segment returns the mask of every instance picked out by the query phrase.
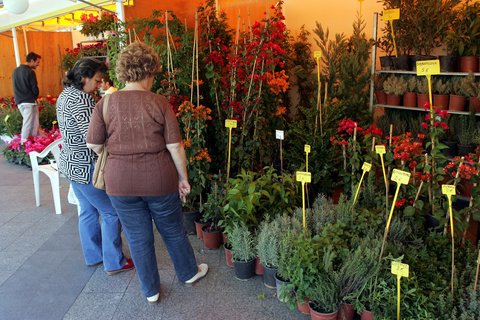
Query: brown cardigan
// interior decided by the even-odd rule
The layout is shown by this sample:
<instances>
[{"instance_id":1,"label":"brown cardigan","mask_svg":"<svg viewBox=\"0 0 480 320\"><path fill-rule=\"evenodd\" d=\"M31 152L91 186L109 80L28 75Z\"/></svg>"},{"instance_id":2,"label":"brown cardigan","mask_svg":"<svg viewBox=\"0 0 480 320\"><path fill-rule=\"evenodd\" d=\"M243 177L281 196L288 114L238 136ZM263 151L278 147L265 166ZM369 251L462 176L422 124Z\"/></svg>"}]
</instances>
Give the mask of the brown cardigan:
<instances>
[{"instance_id":1,"label":"brown cardigan","mask_svg":"<svg viewBox=\"0 0 480 320\"><path fill-rule=\"evenodd\" d=\"M106 194L114 196L160 196L169 194L178 190L178 180L176 168L166 145L181 142L181 136L176 117L168 100L164 97L148 91L124 91L120 90L111 94L107 111L108 127L105 131L105 123L103 119L103 99L98 102L92 115L87 135L87 143L100 145L104 143L108 135L108 156L105 169Z\"/></svg>"}]
</instances>

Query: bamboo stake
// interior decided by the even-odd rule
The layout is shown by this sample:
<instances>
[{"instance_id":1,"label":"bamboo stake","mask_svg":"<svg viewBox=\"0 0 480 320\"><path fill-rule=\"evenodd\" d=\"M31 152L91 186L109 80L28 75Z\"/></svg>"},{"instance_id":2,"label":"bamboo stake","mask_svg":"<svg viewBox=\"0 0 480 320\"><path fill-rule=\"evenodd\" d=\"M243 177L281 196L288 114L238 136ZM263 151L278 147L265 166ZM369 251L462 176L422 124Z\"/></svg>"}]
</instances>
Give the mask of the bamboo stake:
<instances>
[{"instance_id":1,"label":"bamboo stake","mask_svg":"<svg viewBox=\"0 0 480 320\"><path fill-rule=\"evenodd\" d=\"M352 174L351 185L352 195L354 191L354 185L355 171L355 167L353 162L352 164ZM355 146L357 131L357 123L354 124L354 129L353 146L353 150L356 154L356 150L357 151Z\"/></svg>"},{"instance_id":2,"label":"bamboo stake","mask_svg":"<svg viewBox=\"0 0 480 320\"><path fill-rule=\"evenodd\" d=\"M253 31L251 25L251 18L250 13L250 9L248 6L248 21L249 25L250 41L254 40L253 39Z\"/></svg>"},{"instance_id":3,"label":"bamboo stake","mask_svg":"<svg viewBox=\"0 0 480 320\"><path fill-rule=\"evenodd\" d=\"M224 123L220 109L219 102L217 87L216 83L216 79L215 78L213 79L214 85L215 95L217 111L217 116L221 123ZM209 48L209 52L210 54L212 53L212 49L210 35L210 24L209 17L207 14L207 35Z\"/></svg>"},{"instance_id":4,"label":"bamboo stake","mask_svg":"<svg viewBox=\"0 0 480 320\"><path fill-rule=\"evenodd\" d=\"M457 172L455 178L456 180L459 176L460 172L460 168L462 167L464 159L463 155L460 160L460 164L459 164ZM445 223L444 230L444 236L446 236L448 228L448 220L449 216L447 212L447 222ZM457 183L458 182L454 182L454 185L456 189ZM433 159L432 160L433 162ZM452 236L453 238L453 235Z\"/></svg>"},{"instance_id":5,"label":"bamboo stake","mask_svg":"<svg viewBox=\"0 0 480 320\"><path fill-rule=\"evenodd\" d=\"M475 280L474 291L477 291L477 285L479 276L480 260L480 251L479 249L479 254L477 260L476 279L475 277Z\"/></svg>"},{"instance_id":6,"label":"bamboo stake","mask_svg":"<svg viewBox=\"0 0 480 320\"><path fill-rule=\"evenodd\" d=\"M196 33L197 31L197 13L196 11L195 18L195 25L194 36L193 47L192 60L191 85L191 92L190 101L193 102L194 81L195 65L195 59L197 35Z\"/></svg>"},{"instance_id":7,"label":"bamboo stake","mask_svg":"<svg viewBox=\"0 0 480 320\"><path fill-rule=\"evenodd\" d=\"M199 86L200 86L199 81L200 83L199 74L199 70L198 55L199 47L198 42L199 44L198 33L198 12L196 12L195 17L195 31L196 55L196 66L197 90L197 107L199 107L199 101L200 97ZM198 136L200 131L198 130L197 129Z\"/></svg>"},{"instance_id":8,"label":"bamboo stake","mask_svg":"<svg viewBox=\"0 0 480 320\"><path fill-rule=\"evenodd\" d=\"M473 204L473 197L471 194L470 198L469 205L470 210L465 221L469 224L471 216L471 215L470 211L472 210ZM468 229L468 228L464 230L464 232L462 236L462 240L461 242L462 246L465 244L466 236ZM476 181L473 185L474 189L478 184ZM477 165L478 167L480 164L480 156ZM480 171L478 174L479 178L480 176Z\"/></svg>"}]
</instances>

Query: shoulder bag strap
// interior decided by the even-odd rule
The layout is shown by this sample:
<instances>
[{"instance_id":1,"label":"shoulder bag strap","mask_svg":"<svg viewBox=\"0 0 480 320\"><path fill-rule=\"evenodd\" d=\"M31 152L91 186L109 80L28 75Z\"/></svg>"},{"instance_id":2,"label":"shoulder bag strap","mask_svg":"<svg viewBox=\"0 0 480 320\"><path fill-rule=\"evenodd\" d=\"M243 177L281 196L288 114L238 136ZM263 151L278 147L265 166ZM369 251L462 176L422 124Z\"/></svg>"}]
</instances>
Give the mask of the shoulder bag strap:
<instances>
[{"instance_id":1,"label":"shoulder bag strap","mask_svg":"<svg viewBox=\"0 0 480 320\"><path fill-rule=\"evenodd\" d=\"M104 98L103 107L103 119L105 123L105 124L107 128L107 114L108 102L110 95L111 94L107 94Z\"/></svg>"}]
</instances>

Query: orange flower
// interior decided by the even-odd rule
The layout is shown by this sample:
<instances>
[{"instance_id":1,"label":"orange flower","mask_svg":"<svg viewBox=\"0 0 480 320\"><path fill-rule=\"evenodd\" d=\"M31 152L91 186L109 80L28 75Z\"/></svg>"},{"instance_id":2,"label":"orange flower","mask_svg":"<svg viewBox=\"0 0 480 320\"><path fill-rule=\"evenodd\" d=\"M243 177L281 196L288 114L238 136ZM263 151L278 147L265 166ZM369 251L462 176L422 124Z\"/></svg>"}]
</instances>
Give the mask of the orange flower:
<instances>
[{"instance_id":1,"label":"orange flower","mask_svg":"<svg viewBox=\"0 0 480 320\"><path fill-rule=\"evenodd\" d=\"M267 79L267 83L270 87L270 89L273 93L278 94L281 92L286 92L289 86L289 84L288 80L289 76L285 75L285 70L283 70L279 72L275 72L273 75L269 73L266 74Z\"/></svg>"},{"instance_id":2,"label":"orange flower","mask_svg":"<svg viewBox=\"0 0 480 320\"><path fill-rule=\"evenodd\" d=\"M276 112L275 115L277 116L285 114L287 110L286 107L278 107Z\"/></svg>"}]
</instances>

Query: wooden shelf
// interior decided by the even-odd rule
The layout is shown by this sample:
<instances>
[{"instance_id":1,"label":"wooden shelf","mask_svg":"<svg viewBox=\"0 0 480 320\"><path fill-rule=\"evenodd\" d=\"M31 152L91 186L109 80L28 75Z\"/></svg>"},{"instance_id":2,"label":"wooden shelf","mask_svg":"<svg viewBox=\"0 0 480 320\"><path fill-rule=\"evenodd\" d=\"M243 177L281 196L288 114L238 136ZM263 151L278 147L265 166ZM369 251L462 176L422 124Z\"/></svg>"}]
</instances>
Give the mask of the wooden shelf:
<instances>
[{"instance_id":1,"label":"wooden shelf","mask_svg":"<svg viewBox=\"0 0 480 320\"><path fill-rule=\"evenodd\" d=\"M421 108L415 107L417 108L412 107L400 106L396 106L380 104L376 104L373 106L378 107L390 108L395 109L408 110L420 112L426 112L423 107ZM465 115L469 115L469 112L467 111L453 111L447 110L449 114L456 114ZM480 117L480 113L476 113L475 115Z\"/></svg>"}]
</instances>

